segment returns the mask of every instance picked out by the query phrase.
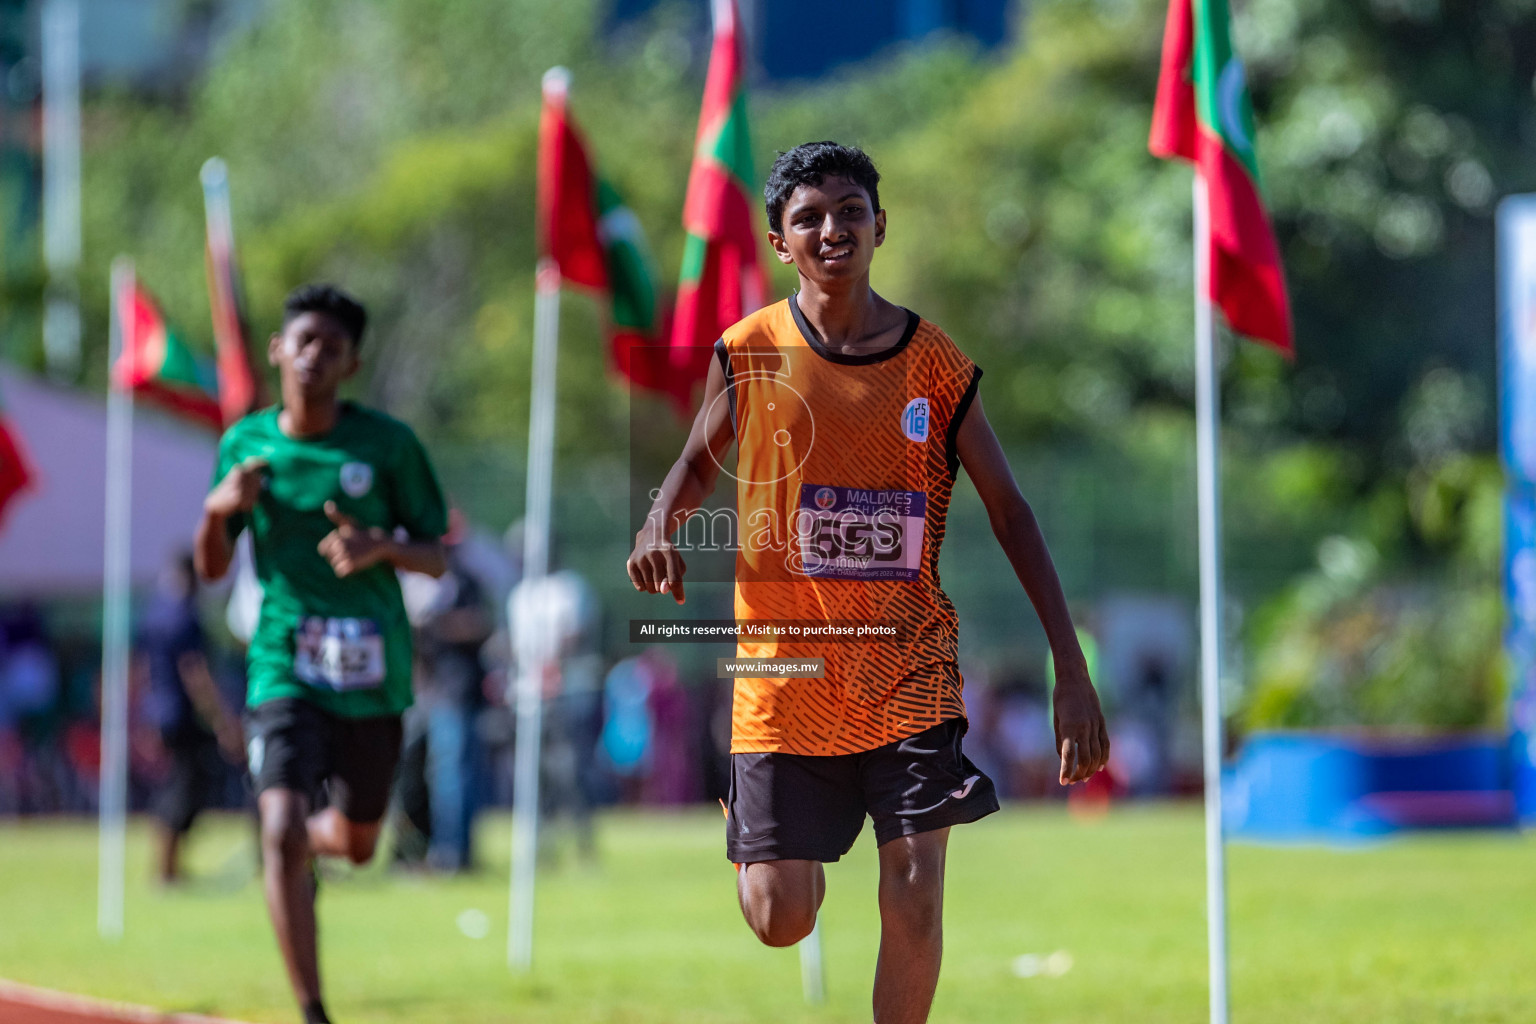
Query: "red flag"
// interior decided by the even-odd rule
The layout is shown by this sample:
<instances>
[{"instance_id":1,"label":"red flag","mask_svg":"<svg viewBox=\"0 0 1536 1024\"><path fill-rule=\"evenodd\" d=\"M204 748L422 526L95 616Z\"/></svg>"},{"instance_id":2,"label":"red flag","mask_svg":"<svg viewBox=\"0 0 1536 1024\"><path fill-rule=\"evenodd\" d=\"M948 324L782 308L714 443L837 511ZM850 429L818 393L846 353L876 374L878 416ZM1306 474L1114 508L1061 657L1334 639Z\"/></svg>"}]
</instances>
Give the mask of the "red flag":
<instances>
[{"instance_id":1,"label":"red flag","mask_svg":"<svg viewBox=\"0 0 1536 1024\"><path fill-rule=\"evenodd\" d=\"M234 255L234 243L227 173L223 161L215 157L205 163L201 176L204 189L206 234L205 261L216 348L217 393L223 424L227 425L268 403L263 381L251 353L242 291Z\"/></svg>"},{"instance_id":2,"label":"red flag","mask_svg":"<svg viewBox=\"0 0 1536 1024\"><path fill-rule=\"evenodd\" d=\"M1279 250L1263 201L1254 144L1254 126L1243 66L1232 47L1226 0L1201 0L1197 10L1191 0L1171 0L1165 30L1161 71L1149 142L1150 152L1159 157L1192 161L1206 184L1209 208L1209 300L1220 309L1234 332L1269 344L1288 354L1292 353L1292 322Z\"/></svg>"},{"instance_id":3,"label":"red flag","mask_svg":"<svg viewBox=\"0 0 1536 1024\"><path fill-rule=\"evenodd\" d=\"M554 262L564 280L605 293L608 305L606 323L610 365L636 386L672 395L676 375L649 355L661 335L654 269L647 240L637 218L612 186L595 174L585 146L567 109L568 79L563 69L554 69L545 76L543 113L541 118L538 191L540 257Z\"/></svg>"},{"instance_id":4,"label":"red flag","mask_svg":"<svg viewBox=\"0 0 1536 1024\"><path fill-rule=\"evenodd\" d=\"M593 289L606 290L608 286L607 268L598 228L597 184L583 142L571 124L567 112L568 80L560 69L545 75L538 162L539 257L553 259L563 280Z\"/></svg>"},{"instance_id":5,"label":"red flag","mask_svg":"<svg viewBox=\"0 0 1536 1024\"><path fill-rule=\"evenodd\" d=\"M170 410L217 430L224 422L215 392L214 373L207 360L196 357L170 327L152 296L133 281L116 297L118 322L123 346L112 372L113 384L144 396Z\"/></svg>"},{"instance_id":6,"label":"red flag","mask_svg":"<svg viewBox=\"0 0 1536 1024\"><path fill-rule=\"evenodd\" d=\"M680 385L685 396L707 375L713 344L726 328L763 305L767 287L758 255L759 240L744 78L744 71L735 0L714 0L714 37L683 216L687 237L671 335L673 364L681 376Z\"/></svg>"},{"instance_id":7,"label":"red flag","mask_svg":"<svg viewBox=\"0 0 1536 1024\"><path fill-rule=\"evenodd\" d=\"M4 518L10 504L17 495L32 486L35 475L18 435L0 406L0 526L3 526Z\"/></svg>"}]
</instances>

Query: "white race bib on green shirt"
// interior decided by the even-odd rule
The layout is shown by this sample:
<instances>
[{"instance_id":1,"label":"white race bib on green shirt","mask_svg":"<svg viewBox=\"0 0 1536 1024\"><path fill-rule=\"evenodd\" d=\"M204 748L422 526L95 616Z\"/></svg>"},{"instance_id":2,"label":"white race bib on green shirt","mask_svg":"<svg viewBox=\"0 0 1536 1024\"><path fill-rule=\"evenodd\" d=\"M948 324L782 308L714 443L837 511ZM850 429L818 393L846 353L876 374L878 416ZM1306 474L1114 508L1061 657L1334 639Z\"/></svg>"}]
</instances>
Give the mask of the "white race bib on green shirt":
<instances>
[{"instance_id":1,"label":"white race bib on green shirt","mask_svg":"<svg viewBox=\"0 0 1536 1024\"><path fill-rule=\"evenodd\" d=\"M383 638L373 620L356 618L328 618L310 616L303 619L295 633L294 652L294 675L309 685L324 686L338 691L377 688L385 679L385 664Z\"/></svg>"}]
</instances>

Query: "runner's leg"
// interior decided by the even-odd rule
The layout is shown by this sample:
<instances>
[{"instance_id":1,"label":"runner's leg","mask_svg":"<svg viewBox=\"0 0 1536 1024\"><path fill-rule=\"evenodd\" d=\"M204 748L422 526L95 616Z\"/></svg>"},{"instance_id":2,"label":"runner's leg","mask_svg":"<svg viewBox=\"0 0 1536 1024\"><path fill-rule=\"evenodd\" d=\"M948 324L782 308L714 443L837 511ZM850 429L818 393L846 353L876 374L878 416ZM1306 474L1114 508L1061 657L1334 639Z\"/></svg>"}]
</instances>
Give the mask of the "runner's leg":
<instances>
[{"instance_id":1,"label":"runner's leg","mask_svg":"<svg viewBox=\"0 0 1536 1024\"><path fill-rule=\"evenodd\" d=\"M366 823L350 821L338 807L330 806L308 817L306 823L309 847L315 854L345 858L355 865L362 865L371 859L382 829L382 820Z\"/></svg>"},{"instance_id":2,"label":"runner's leg","mask_svg":"<svg viewBox=\"0 0 1536 1024\"><path fill-rule=\"evenodd\" d=\"M895 838L879 847L879 903L882 927L873 996L874 1021L878 1024L924 1024L927 1020L939 974L942 950L943 884L948 828Z\"/></svg>"},{"instance_id":3,"label":"runner's leg","mask_svg":"<svg viewBox=\"0 0 1536 1024\"><path fill-rule=\"evenodd\" d=\"M362 719L329 718L329 730L333 743L329 777L327 782L331 805L307 818L308 846L318 855L343 857L360 866L371 859L380 835L402 746L403 730L399 715Z\"/></svg>"},{"instance_id":4,"label":"runner's leg","mask_svg":"<svg viewBox=\"0 0 1536 1024\"><path fill-rule=\"evenodd\" d=\"M320 996L313 883L310 867L311 856L305 825L310 800L305 794L287 788L270 788L259 793L258 804L260 814L265 892L269 913L292 988L301 1006L308 1007L319 1002Z\"/></svg>"},{"instance_id":5,"label":"runner's leg","mask_svg":"<svg viewBox=\"0 0 1536 1024\"><path fill-rule=\"evenodd\" d=\"M810 860L778 860L743 864L738 873L738 896L744 918L762 943L776 947L792 946L811 933L815 925L818 911L825 894L825 879L822 863Z\"/></svg>"}]
</instances>

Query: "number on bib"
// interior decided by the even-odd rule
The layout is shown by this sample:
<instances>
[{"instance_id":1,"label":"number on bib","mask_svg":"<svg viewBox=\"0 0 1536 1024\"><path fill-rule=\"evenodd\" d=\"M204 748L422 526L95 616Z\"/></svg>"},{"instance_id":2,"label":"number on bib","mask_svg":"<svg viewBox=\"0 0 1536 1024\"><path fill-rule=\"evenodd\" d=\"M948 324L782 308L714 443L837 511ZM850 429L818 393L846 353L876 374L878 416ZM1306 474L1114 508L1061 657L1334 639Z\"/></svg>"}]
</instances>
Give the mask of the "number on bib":
<instances>
[{"instance_id":1,"label":"number on bib","mask_svg":"<svg viewBox=\"0 0 1536 1024\"><path fill-rule=\"evenodd\" d=\"M926 512L926 493L891 490L866 490L825 485L803 484L796 526L803 572L808 576L837 579L914 580L920 579Z\"/></svg>"},{"instance_id":2,"label":"number on bib","mask_svg":"<svg viewBox=\"0 0 1536 1024\"><path fill-rule=\"evenodd\" d=\"M366 689L381 686L385 675L383 640L375 623L368 619L311 617L304 618L295 633L294 674L304 683L339 690Z\"/></svg>"}]
</instances>

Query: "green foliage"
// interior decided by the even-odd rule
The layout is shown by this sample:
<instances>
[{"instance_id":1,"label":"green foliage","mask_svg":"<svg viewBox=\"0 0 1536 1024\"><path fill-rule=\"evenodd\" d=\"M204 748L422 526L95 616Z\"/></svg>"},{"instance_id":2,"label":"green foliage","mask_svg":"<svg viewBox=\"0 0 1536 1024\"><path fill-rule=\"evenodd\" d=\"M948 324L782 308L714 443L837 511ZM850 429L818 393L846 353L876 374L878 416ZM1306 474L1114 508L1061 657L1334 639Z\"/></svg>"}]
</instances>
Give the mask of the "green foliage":
<instances>
[{"instance_id":1,"label":"green foliage","mask_svg":"<svg viewBox=\"0 0 1536 1024\"><path fill-rule=\"evenodd\" d=\"M1363 537L1330 536L1317 547L1317 565L1267 606L1252 630L1252 679L1239 716L1245 728L1331 727L1476 728L1500 725L1508 680L1501 644L1505 613L1497 582L1502 474L1494 462L1460 457L1415 475L1410 484L1408 528L1447 554L1449 567L1417 581L1383 564L1377 545Z\"/></svg>"},{"instance_id":2,"label":"green foliage","mask_svg":"<svg viewBox=\"0 0 1536 1024\"><path fill-rule=\"evenodd\" d=\"M1494 728L1501 724L1506 681L1500 643L1504 615L1497 591L1454 589L1407 591L1381 585L1365 592L1340 595L1325 602L1311 592L1280 614L1281 621L1254 653L1254 687L1240 716L1244 728L1386 727L1416 729Z\"/></svg>"}]
</instances>

